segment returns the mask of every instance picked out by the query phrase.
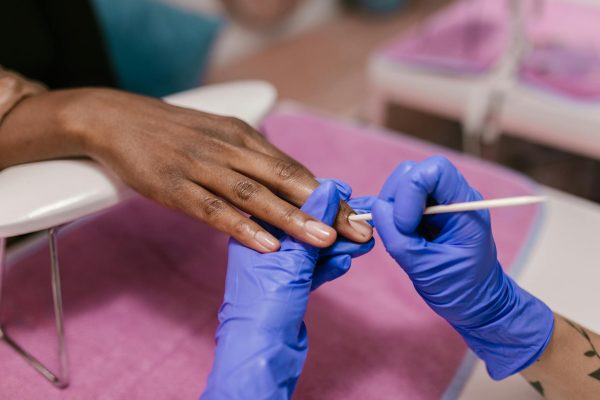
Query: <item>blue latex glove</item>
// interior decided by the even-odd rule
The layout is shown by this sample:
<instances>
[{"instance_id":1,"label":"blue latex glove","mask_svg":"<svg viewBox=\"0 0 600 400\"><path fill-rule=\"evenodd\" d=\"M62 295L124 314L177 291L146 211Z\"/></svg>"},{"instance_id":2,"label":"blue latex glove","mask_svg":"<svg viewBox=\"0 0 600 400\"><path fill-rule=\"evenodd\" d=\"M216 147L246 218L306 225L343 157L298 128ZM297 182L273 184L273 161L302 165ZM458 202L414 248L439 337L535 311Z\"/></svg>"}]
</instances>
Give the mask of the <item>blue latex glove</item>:
<instances>
[{"instance_id":1,"label":"blue latex glove","mask_svg":"<svg viewBox=\"0 0 600 400\"><path fill-rule=\"evenodd\" d=\"M370 251L374 245L373 239L366 243L357 243L344 238L340 236L332 246L320 250L318 260L314 271L312 287L313 290L325 283L336 279L345 274L349 269L351 265L351 259L362 255ZM336 186L340 194L341 200L346 201L349 206L358 213L365 213L371 210L374 200L371 196L365 197L351 198L352 191L349 185L337 180L331 180ZM322 183L326 180L317 179Z\"/></svg>"},{"instance_id":2,"label":"blue latex glove","mask_svg":"<svg viewBox=\"0 0 600 400\"><path fill-rule=\"evenodd\" d=\"M202 399L287 399L291 397L305 361L307 352L307 332L303 321L310 293L315 284L316 268L318 264L320 284L342 274L347 270L350 257L365 253L373 247L373 241L365 244L354 244L341 240L329 249L321 250L279 233L281 247L278 252L262 254L245 247L234 240L230 241L228 266L224 302L219 312L219 325L216 336L217 344L214 364ZM307 200L302 210L328 224L332 224L338 211L340 200L349 196L350 189L340 182L324 181Z\"/></svg>"},{"instance_id":3,"label":"blue latex glove","mask_svg":"<svg viewBox=\"0 0 600 400\"><path fill-rule=\"evenodd\" d=\"M524 369L539 358L550 340L554 322L553 313L545 304L521 288L503 272L498 261L490 224L490 216L488 210L423 216L423 209L429 205L481 200L482 196L470 186L453 165L444 157L433 157L420 163L406 162L400 165L388 179L372 209L375 226L388 252L408 274L418 292L433 310L448 321L463 337L472 350L485 361L490 375L495 379L501 379Z\"/></svg>"}]
</instances>

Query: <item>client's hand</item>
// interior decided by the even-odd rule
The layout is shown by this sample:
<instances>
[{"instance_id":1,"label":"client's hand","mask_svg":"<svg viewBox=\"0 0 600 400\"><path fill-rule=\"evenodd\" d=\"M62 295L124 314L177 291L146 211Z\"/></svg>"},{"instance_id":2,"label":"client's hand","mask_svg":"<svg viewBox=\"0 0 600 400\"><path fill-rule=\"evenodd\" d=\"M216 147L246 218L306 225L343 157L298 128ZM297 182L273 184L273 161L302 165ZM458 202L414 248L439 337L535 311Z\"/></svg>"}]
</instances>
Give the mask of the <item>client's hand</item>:
<instances>
[{"instance_id":1,"label":"client's hand","mask_svg":"<svg viewBox=\"0 0 600 400\"><path fill-rule=\"evenodd\" d=\"M349 268L351 258L365 253L373 247L373 240L362 244L339 241L330 248L322 250L270 229L281 240L281 249L275 253L261 254L242 245L233 239L230 244L224 303L219 312L220 324L216 334L217 346L214 364L202 399L285 399L290 398L305 361L307 350L307 333L303 320L308 302L310 291L317 286L342 274ZM302 207L303 211L329 225L334 222L340 202L350 196L350 189L342 183L324 180Z\"/></svg>"},{"instance_id":2,"label":"client's hand","mask_svg":"<svg viewBox=\"0 0 600 400\"><path fill-rule=\"evenodd\" d=\"M344 237L360 242L368 242L372 235L371 227L362 223L348 222L348 216L352 211L345 203L341 205L334 229L321 223L298 209L318 185L311 172L270 143L258 132L240 120L169 105L159 100L110 89L74 89L43 93L23 99L0 121L0 169L25 162L76 156L89 156L110 168L126 183L139 193L163 204L183 211L203 222L234 237L241 243L262 252L277 251L280 242L267 231L238 211L243 211L281 229L296 238L321 248L334 244L338 232ZM0 104L3 95L0 81Z\"/></svg>"},{"instance_id":3,"label":"client's hand","mask_svg":"<svg viewBox=\"0 0 600 400\"><path fill-rule=\"evenodd\" d=\"M504 273L498 261L488 211L479 211L423 216L424 207L431 204L445 204L481 200L482 196L470 186L453 165L446 158L434 157L420 163L408 162L401 164L388 179L372 209L375 227L379 233L388 252L407 273L417 291L433 310L447 320L464 338L473 351L486 362L490 375L497 380L520 371L535 361L546 347L551 337L554 320L552 312L545 304L522 289Z\"/></svg>"}]
</instances>

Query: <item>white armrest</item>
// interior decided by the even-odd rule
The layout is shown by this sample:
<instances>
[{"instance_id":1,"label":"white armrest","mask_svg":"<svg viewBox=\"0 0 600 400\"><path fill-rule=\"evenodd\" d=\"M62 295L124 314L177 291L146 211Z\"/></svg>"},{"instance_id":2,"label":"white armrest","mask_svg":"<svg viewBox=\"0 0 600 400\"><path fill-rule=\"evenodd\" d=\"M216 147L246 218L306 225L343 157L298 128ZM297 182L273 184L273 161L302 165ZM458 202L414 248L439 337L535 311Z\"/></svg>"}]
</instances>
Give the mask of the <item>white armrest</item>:
<instances>
[{"instance_id":1,"label":"white armrest","mask_svg":"<svg viewBox=\"0 0 600 400\"><path fill-rule=\"evenodd\" d=\"M63 224L115 205L131 192L116 176L102 166L90 160L69 159L40 162L16 166L0 171L0 237L8 237L45 229ZM275 88L269 83L261 81L242 81L208 86L167 97L165 101L175 105L240 118L255 127L274 105L277 95Z\"/></svg>"},{"instance_id":2,"label":"white armrest","mask_svg":"<svg viewBox=\"0 0 600 400\"><path fill-rule=\"evenodd\" d=\"M255 80L247 80L228 83L210 85L169 96L164 99L168 103L178 106L195 109L215 114L231 116L241 119L251 125L256 127L272 108L277 100L277 92L274 86L267 82Z\"/></svg>"}]
</instances>

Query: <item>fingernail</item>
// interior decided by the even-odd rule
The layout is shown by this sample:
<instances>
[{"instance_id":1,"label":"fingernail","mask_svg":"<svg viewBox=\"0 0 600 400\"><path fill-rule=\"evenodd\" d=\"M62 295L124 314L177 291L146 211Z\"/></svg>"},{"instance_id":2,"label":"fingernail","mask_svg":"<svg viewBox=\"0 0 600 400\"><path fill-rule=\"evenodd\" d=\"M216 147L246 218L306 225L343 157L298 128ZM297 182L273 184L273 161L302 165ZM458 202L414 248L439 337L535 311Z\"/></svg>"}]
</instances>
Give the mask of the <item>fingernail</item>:
<instances>
[{"instance_id":1,"label":"fingernail","mask_svg":"<svg viewBox=\"0 0 600 400\"><path fill-rule=\"evenodd\" d=\"M349 222L350 226L362 236L368 238L372 237L373 233L373 229L372 228L367 222L361 221L357 221L349 220Z\"/></svg>"},{"instance_id":2,"label":"fingernail","mask_svg":"<svg viewBox=\"0 0 600 400\"><path fill-rule=\"evenodd\" d=\"M315 238L320 241L329 241L336 234L334 229L320 222L314 221L307 221L304 226L307 233L311 236Z\"/></svg>"},{"instance_id":3,"label":"fingernail","mask_svg":"<svg viewBox=\"0 0 600 400\"><path fill-rule=\"evenodd\" d=\"M258 243L262 246L271 251L276 251L279 247L279 245L277 241L271 236L265 232L263 231L259 231L255 234L255 238Z\"/></svg>"}]
</instances>

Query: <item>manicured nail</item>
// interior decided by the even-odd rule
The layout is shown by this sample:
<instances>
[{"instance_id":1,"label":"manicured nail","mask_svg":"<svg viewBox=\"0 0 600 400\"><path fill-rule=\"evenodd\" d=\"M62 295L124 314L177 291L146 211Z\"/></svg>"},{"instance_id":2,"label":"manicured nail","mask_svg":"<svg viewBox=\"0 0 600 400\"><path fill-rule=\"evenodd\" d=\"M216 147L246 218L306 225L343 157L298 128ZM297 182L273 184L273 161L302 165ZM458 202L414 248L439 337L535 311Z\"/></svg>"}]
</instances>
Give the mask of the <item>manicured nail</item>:
<instances>
[{"instance_id":1,"label":"manicured nail","mask_svg":"<svg viewBox=\"0 0 600 400\"><path fill-rule=\"evenodd\" d=\"M366 238L369 238L373 236L373 230L371 226L366 222L362 221L357 221L349 220L349 222L350 226L362 236Z\"/></svg>"},{"instance_id":2,"label":"manicured nail","mask_svg":"<svg viewBox=\"0 0 600 400\"><path fill-rule=\"evenodd\" d=\"M307 233L311 236L318 240L323 242L330 241L336 234L335 230L331 227L320 222L316 221L307 221L304 226Z\"/></svg>"},{"instance_id":3,"label":"manicured nail","mask_svg":"<svg viewBox=\"0 0 600 400\"><path fill-rule=\"evenodd\" d=\"M278 250L279 246L279 243L270 235L263 231L259 231L255 234L255 238L258 243L265 248L270 251L274 251Z\"/></svg>"}]
</instances>

